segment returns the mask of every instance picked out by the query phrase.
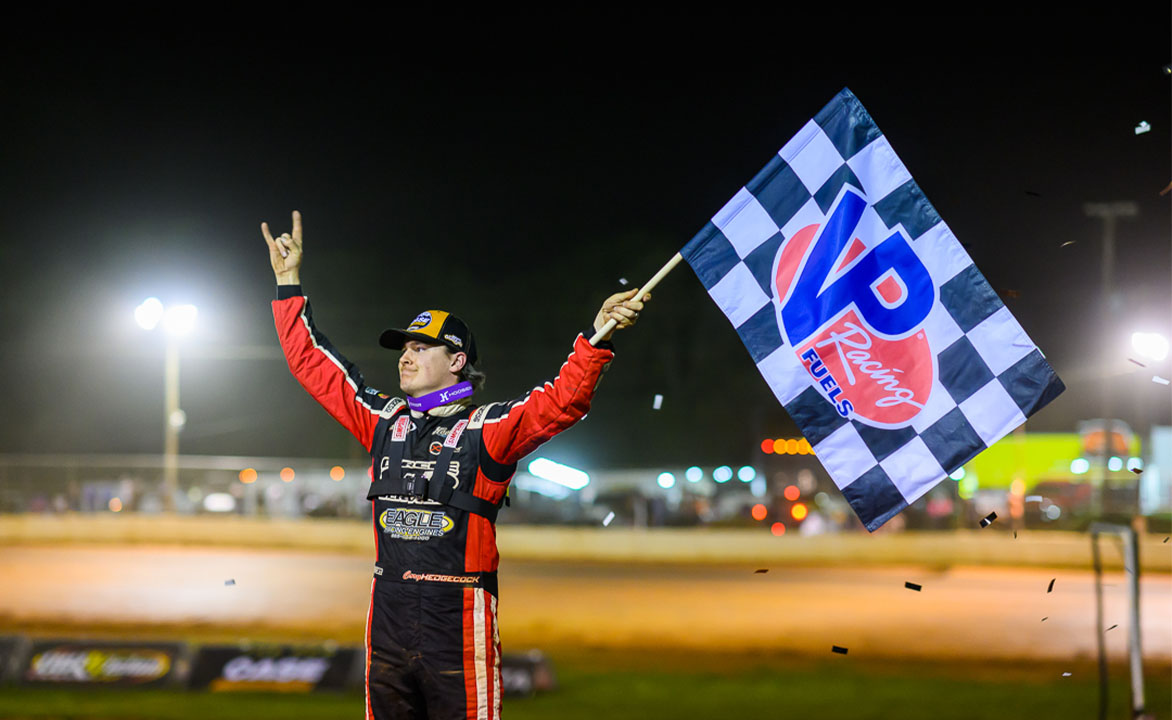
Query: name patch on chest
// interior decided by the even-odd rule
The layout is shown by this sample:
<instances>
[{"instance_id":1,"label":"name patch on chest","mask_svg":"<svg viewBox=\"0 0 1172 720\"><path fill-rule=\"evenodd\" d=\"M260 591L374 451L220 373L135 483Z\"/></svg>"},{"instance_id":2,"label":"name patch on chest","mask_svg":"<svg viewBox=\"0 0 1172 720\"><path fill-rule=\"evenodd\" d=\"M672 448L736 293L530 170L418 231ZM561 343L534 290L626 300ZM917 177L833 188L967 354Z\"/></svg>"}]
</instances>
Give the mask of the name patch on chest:
<instances>
[{"instance_id":1,"label":"name patch on chest","mask_svg":"<svg viewBox=\"0 0 1172 720\"><path fill-rule=\"evenodd\" d=\"M378 522L383 532L392 538L419 541L426 541L433 537L441 537L453 529L455 524L445 511L437 510L428 510L417 508L391 508L383 511L379 516Z\"/></svg>"}]
</instances>

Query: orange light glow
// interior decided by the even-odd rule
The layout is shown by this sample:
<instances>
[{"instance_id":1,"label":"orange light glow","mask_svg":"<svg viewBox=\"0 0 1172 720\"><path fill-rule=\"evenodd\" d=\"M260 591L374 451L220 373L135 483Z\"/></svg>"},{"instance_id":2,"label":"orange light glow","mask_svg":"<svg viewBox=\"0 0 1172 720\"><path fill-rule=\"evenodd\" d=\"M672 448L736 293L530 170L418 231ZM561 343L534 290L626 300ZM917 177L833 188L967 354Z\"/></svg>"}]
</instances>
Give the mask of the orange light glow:
<instances>
[{"instance_id":1,"label":"orange light glow","mask_svg":"<svg viewBox=\"0 0 1172 720\"><path fill-rule=\"evenodd\" d=\"M784 498L789 501L796 501L800 496L800 489L795 485L788 485L783 492Z\"/></svg>"},{"instance_id":2,"label":"orange light glow","mask_svg":"<svg viewBox=\"0 0 1172 720\"><path fill-rule=\"evenodd\" d=\"M773 441L773 452L776 454L785 454L786 450L786 445L784 439L777 439Z\"/></svg>"},{"instance_id":3,"label":"orange light glow","mask_svg":"<svg viewBox=\"0 0 1172 720\"><path fill-rule=\"evenodd\" d=\"M786 528L784 524L780 522L775 522L771 527L771 533L775 536L781 536L785 534Z\"/></svg>"},{"instance_id":4,"label":"orange light glow","mask_svg":"<svg viewBox=\"0 0 1172 720\"><path fill-rule=\"evenodd\" d=\"M118 497L114 497L109 500L108 506L109 510L116 513L122 511L122 502Z\"/></svg>"},{"instance_id":5,"label":"orange light glow","mask_svg":"<svg viewBox=\"0 0 1172 720\"><path fill-rule=\"evenodd\" d=\"M804 455L813 453L812 447L807 439L803 438L799 442L799 453Z\"/></svg>"},{"instance_id":6,"label":"orange light glow","mask_svg":"<svg viewBox=\"0 0 1172 720\"><path fill-rule=\"evenodd\" d=\"M340 481L344 478L345 474L344 469L340 466L335 466L330 469L329 475L331 479L336 482Z\"/></svg>"},{"instance_id":7,"label":"orange light glow","mask_svg":"<svg viewBox=\"0 0 1172 720\"><path fill-rule=\"evenodd\" d=\"M282 481L287 483L292 481L295 476L294 470L290 467L284 467L280 472L280 478Z\"/></svg>"},{"instance_id":8,"label":"orange light glow","mask_svg":"<svg viewBox=\"0 0 1172 720\"><path fill-rule=\"evenodd\" d=\"M786 441L786 450L787 454L797 454L799 445L798 441L795 439L790 439Z\"/></svg>"},{"instance_id":9,"label":"orange light glow","mask_svg":"<svg viewBox=\"0 0 1172 720\"><path fill-rule=\"evenodd\" d=\"M791 509L791 515L795 520L800 521L806 518L808 514L808 507L802 503L795 503Z\"/></svg>"},{"instance_id":10,"label":"orange light glow","mask_svg":"<svg viewBox=\"0 0 1172 720\"><path fill-rule=\"evenodd\" d=\"M768 454L773 454L774 441L771 439L764 439L761 444L761 449L763 453Z\"/></svg>"},{"instance_id":11,"label":"orange light glow","mask_svg":"<svg viewBox=\"0 0 1172 720\"><path fill-rule=\"evenodd\" d=\"M762 504L755 504L751 510L751 515L754 520L759 521L763 520L767 514L767 508Z\"/></svg>"},{"instance_id":12,"label":"orange light glow","mask_svg":"<svg viewBox=\"0 0 1172 720\"><path fill-rule=\"evenodd\" d=\"M257 473L255 469L251 468L247 468L239 472L239 479L241 483L248 484L256 481L257 477Z\"/></svg>"}]
</instances>

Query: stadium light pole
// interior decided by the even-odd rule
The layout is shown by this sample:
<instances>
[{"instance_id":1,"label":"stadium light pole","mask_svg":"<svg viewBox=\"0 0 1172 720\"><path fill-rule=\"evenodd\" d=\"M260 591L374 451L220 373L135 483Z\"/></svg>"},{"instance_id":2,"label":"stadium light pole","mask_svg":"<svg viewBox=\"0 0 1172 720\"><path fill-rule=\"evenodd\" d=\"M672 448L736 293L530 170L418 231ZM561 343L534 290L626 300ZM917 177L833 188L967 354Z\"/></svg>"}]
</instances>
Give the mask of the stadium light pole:
<instances>
[{"instance_id":1,"label":"stadium light pole","mask_svg":"<svg viewBox=\"0 0 1172 720\"><path fill-rule=\"evenodd\" d=\"M1114 272L1116 227L1118 218L1130 218L1138 215L1137 203L1127 201L1085 203L1083 207L1085 216L1102 220L1102 245L1101 280L1102 284L1101 337L1105 343L1113 327L1114 314ZM1111 418L1113 412L1112 405L1110 373L1104 371L1101 380L1101 404L1104 426L1104 442L1099 460L1100 466L1092 485L1092 513L1097 518L1101 516L1103 493L1107 480L1107 459L1109 455L1109 442L1114 425Z\"/></svg>"},{"instance_id":2,"label":"stadium light pole","mask_svg":"<svg viewBox=\"0 0 1172 720\"><path fill-rule=\"evenodd\" d=\"M186 421L186 417L179 404L179 372L180 362L179 339L193 330L198 311L194 305L178 305L166 307L155 297L145 299L135 310L135 321L145 330L152 331L161 324L165 337L164 374L164 441L163 464L163 501L165 513L175 512L174 498L178 490L178 459L179 433Z\"/></svg>"}]
</instances>

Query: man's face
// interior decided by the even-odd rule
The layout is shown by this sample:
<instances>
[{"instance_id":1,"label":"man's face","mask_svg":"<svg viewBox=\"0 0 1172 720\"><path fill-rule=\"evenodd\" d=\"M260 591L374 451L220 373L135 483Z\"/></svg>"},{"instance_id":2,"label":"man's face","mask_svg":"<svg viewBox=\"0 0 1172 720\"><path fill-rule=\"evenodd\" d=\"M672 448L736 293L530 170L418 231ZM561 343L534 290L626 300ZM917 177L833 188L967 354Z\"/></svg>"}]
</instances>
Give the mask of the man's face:
<instances>
[{"instance_id":1,"label":"man's face","mask_svg":"<svg viewBox=\"0 0 1172 720\"><path fill-rule=\"evenodd\" d=\"M463 364L463 353L452 353L443 345L426 343L415 340L406 340L398 363L401 391L413 397L418 397L454 384L458 381L458 373Z\"/></svg>"}]
</instances>

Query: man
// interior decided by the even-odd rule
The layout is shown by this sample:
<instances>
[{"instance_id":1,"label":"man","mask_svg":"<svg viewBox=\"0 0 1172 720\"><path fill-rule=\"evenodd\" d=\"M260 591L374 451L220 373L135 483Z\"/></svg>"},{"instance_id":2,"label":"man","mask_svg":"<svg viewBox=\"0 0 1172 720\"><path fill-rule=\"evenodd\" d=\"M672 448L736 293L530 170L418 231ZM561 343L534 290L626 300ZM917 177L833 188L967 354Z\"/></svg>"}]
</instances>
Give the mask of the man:
<instances>
[{"instance_id":1,"label":"man","mask_svg":"<svg viewBox=\"0 0 1172 720\"><path fill-rule=\"evenodd\" d=\"M608 334L594 347L582 333L557 377L511 402L474 406L469 398L485 378L475 367L479 353L466 323L446 311L430 310L419 314L406 328L386 330L379 344L401 352L398 363L400 386L407 399L393 398L365 385L363 377L316 328L300 285L303 239L300 213L294 211L292 231L274 239L266 223L261 225L278 287L273 309L277 332L291 371L304 388L372 454L372 482L369 492L376 545L376 562L366 629L366 715L367 719L407 718L437 720L461 718L497 719L501 710L500 648L497 630L497 552L494 520L520 459L587 414L596 385L613 356ZM592 329L599 332L613 318L619 329L633 325L650 294L637 301L634 290L609 296L597 314Z\"/></svg>"}]
</instances>

